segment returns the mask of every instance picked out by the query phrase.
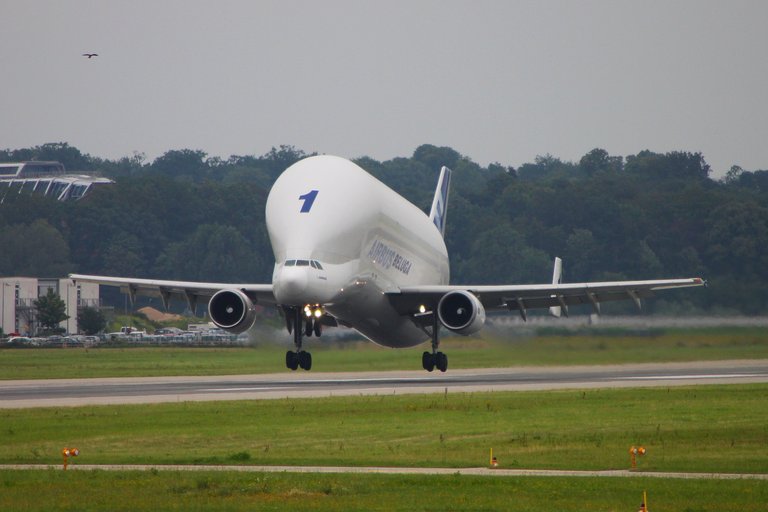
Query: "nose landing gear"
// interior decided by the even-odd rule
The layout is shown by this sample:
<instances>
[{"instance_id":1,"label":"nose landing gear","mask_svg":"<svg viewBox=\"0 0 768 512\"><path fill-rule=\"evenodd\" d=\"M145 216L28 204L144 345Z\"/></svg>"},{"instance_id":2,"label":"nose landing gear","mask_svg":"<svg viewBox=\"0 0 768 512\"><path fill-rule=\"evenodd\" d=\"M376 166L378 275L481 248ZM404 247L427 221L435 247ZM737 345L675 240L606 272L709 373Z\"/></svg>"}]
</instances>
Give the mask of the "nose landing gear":
<instances>
[{"instance_id":1,"label":"nose landing gear","mask_svg":"<svg viewBox=\"0 0 768 512\"><path fill-rule=\"evenodd\" d=\"M286 367L291 370L295 370L300 367L305 370L310 370L312 365L312 360L311 353L302 350L297 352L291 351L287 351L286 356Z\"/></svg>"},{"instance_id":2,"label":"nose landing gear","mask_svg":"<svg viewBox=\"0 0 768 512\"><path fill-rule=\"evenodd\" d=\"M298 307L285 307L284 310L286 317L286 324L288 332L293 334L294 339L295 351L287 351L286 356L286 367L291 370L295 370L300 367L304 370L310 370L312 366L312 358L310 353L302 349L303 335L312 336L313 332L316 336L320 336L322 332L322 328L320 320L322 312L318 307L308 315L306 313L310 307L306 305L303 311ZM319 311L319 315L314 314Z\"/></svg>"}]
</instances>

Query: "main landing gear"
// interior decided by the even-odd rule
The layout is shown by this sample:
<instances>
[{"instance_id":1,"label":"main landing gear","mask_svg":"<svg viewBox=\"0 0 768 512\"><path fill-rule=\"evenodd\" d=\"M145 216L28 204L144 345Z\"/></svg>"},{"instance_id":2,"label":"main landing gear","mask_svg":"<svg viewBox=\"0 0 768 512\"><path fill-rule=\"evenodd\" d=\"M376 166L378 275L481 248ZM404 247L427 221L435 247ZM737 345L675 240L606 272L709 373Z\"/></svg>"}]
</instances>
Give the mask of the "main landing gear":
<instances>
[{"instance_id":1,"label":"main landing gear","mask_svg":"<svg viewBox=\"0 0 768 512\"><path fill-rule=\"evenodd\" d=\"M303 335L310 336L320 336L322 332L322 325L320 319L322 315L322 311L317 307L313 311L309 306L305 306L304 311L298 307L286 308L284 310L286 317L286 323L289 333L293 333L295 349L295 351L286 351L286 367L291 370L295 370L300 367L304 370L310 370L312 366L312 358L310 353L302 349L302 341ZM317 316L316 312L321 312Z\"/></svg>"},{"instance_id":2,"label":"main landing gear","mask_svg":"<svg viewBox=\"0 0 768 512\"><path fill-rule=\"evenodd\" d=\"M448 360L447 355L442 352L438 351L439 345L439 322L436 314L434 312L431 333L431 338L432 352L426 351L422 354L422 367L429 372L432 372L436 368L442 372L446 372L448 365Z\"/></svg>"}]
</instances>

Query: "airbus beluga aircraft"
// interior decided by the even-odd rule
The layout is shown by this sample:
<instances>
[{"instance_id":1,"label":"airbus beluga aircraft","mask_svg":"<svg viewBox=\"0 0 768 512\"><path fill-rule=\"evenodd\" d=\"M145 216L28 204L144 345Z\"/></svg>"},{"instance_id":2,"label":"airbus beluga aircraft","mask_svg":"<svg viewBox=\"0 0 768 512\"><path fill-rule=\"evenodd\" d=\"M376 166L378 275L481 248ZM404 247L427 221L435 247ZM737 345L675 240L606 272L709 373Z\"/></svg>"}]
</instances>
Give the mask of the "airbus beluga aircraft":
<instances>
[{"instance_id":1,"label":"airbus beluga aircraft","mask_svg":"<svg viewBox=\"0 0 768 512\"><path fill-rule=\"evenodd\" d=\"M285 170L275 182L266 202L266 223L275 259L272 284L232 284L140 279L70 274L72 280L119 287L133 299L138 295L160 296L166 309L172 299L185 299L193 312L199 300L207 300L210 319L217 326L232 333L243 333L255 323L255 304L274 305L285 318L287 330L293 334L295 349L286 353L286 368L310 370L313 358L303 347L303 337L320 336L324 326L349 326L379 345L396 348L411 347L430 341L432 350L423 352L422 365L426 371L447 371L448 357L438 349L440 328L468 336L483 328L487 310L504 309L515 310L526 320L529 308L548 308L553 315L567 314L570 305L590 304L597 312L602 301L629 299L640 305L640 299L651 296L655 290L704 285L701 278L618 282L560 283L561 261L556 257L552 283L532 285L449 285L449 258L443 238L451 173L446 167L442 167L429 216L349 160L333 156L315 156L301 160Z\"/></svg>"}]
</instances>

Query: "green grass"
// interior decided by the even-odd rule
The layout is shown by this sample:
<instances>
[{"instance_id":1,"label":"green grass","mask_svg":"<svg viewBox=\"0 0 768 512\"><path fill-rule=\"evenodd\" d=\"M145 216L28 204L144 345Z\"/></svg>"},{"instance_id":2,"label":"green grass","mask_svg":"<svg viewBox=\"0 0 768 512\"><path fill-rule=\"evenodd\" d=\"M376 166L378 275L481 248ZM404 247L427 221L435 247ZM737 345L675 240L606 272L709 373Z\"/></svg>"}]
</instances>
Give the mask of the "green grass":
<instances>
[{"instance_id":1,"label":"green grass","mask_svg":"<svg viewBox=\"0 0 768 512\"><path fill-rule=\"evenodd\" d=\"M482 338L447 337L440 346L450 357L450 368L497 367L556 364L612 364L648 362L768 358L768 329L752 328L714 328L708 329L629 331L598 329L572 334L565 333L536 336L526 335L503 338L489 333ZM0 349L0 379L70 378L140 376L254 374L286 371L284 367L284 355L289 345L265 344L251 348L140 348ZM309 338L306 349L313 351L313 371L356 371L421 370L421 353L427 346L403 350L385 349L368 342L332 343Z\"/></svg>"},{"instance_id":2,"label":"green grass","mask_svg":"<svg viewBox=\"0 0 768 512\"><path fill-rule=\"evenodd\" d=\"M82 454L70 464L225 464L473 467L487 465L489 447L493 448L502 468L625 469L629 466L628 447L643 444L649 453L639 460L639 471L671 471L768 473L768 384L670 388L619 389L324 398L0 410L0 459L5 463L40 463L61 467L60 449L76 445ZM348 510L508 510L527 511L636 510L646 489L651 510L760 512L768 501L768 482L752 480L728 481L642 478L538 478L451 476L147 471L0 471L0 510Z\"/></svg>"},{"instance_id":3,"label":"green grass","mask_svg":"<svg viewBox=\"0 0 768 512\"><path fill-rule=\"evenodd\" d=\"M0 409L0 459L5 463L59 464L60 450L67 445L81 449L80 462L98 464L228 464L476 467L486 465L490 447L504 468L581 469L585 470L628 469L630 445L644 445L649 453L639 461L640 470L753 473L768 473L768 385L734 385L675 388L608 389L583 391L521 392L353 397L81 407L54 409Z\"/></svg>"},{"instance_id":4,"label":"green grass","mask_svg":"<svg viewBox=\"0 0 768 512\"><path fill-rule=\"evenodd\" d=\"M650 511L729 511L740 512L763 511L768 500L768 483L758 481L705 481L605 478L509 478L458 476L440 476L276 474L220 472L125 472L48 470L0 472L0 509L10 511L74 510L78 511L191 510L337 511L342 510L399 511L469 511L512 510L524 512L569 511L635 511L642 500L643 490L647 490Z\"/></svg>"}]
</instances>

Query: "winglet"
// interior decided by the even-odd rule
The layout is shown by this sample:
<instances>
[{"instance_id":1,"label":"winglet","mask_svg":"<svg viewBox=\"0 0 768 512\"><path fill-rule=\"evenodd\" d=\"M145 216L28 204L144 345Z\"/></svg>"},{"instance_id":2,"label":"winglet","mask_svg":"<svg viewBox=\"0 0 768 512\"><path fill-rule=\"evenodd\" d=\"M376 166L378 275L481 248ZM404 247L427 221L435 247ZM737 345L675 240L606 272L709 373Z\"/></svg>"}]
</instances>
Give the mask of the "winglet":
<instances>
[{"instance_id":1,"label":"winglet","mask_svg":"<svg viewBox=\"0 0 768 512\"><path fill-rule=\"evenodd\" d=\"M429 217L444 237L447 211L447 204L448 200L451 176L451 170L443 166L439 177Z\"/></svg>"}]
</instances>

